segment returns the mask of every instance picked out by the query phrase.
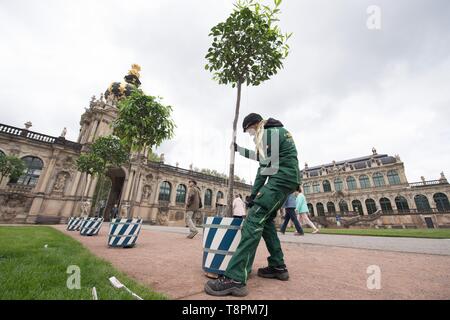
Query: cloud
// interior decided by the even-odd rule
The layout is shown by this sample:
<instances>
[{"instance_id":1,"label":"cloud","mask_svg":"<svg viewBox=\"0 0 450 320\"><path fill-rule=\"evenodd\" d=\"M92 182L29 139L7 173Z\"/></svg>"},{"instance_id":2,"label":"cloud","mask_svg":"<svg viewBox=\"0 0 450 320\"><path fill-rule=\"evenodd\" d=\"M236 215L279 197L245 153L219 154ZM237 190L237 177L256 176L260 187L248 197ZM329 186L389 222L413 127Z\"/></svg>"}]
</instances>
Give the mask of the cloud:
<instances>
[{"instance_id":1,"label":"cloud","mask_svg":"<svg viewBox=\"0 0 450 320\"><path fill-rule=\"evenodd\" d=\"M374 145L380 153L399 154L404 162L409 180L419 180L421 174L430 179L438 177L440 171L449 172L450 154L447 147L450 134L446 120L450 115L450 65L449 2L444 0L389 1L380 0L376 3L381 9L382 29L377 31L366 29L367 7L375 3L364 0L347 0L336 2L322 0L283 1L280 28L295 33L290 42L291 52L281 71L260 87L243 88L240 122L249 111L280 119L292 133L298 146L300 163L308 162L310 166L367 155ZM18 0L0 3L0 103L3 123L19 126L30 119L34 130L57 136L64 126L68 128L68 139L77 140L80 118L92 95L102 93L111 82L121 80L133 62L142 65L141 78L145 92L164 97L164 102L174 107L173 116L177 124L176 137L162 144L156 151L165 153L168 163L187 168L191 162L196 167L228 172L229 148L235 101L235 90L215 83L204 69L204 56L210 43L208 34L211 27L226 18L232 8L232 1L105 1L79 1L75 2ZM253 180L256 169L255 164L238 157L236 164L237 173L248 181ZM252 147L251 140L239 130L238 140L241 145Z\"/></svg>"}]
</instances>

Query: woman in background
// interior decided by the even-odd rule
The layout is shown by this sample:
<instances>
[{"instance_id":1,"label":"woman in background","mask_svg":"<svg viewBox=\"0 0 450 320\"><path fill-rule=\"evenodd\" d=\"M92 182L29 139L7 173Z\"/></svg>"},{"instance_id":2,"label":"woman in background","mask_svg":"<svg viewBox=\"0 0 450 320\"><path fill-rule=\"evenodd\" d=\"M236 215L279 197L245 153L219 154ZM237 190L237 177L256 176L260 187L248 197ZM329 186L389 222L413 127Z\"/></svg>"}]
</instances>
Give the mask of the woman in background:
<instances>
[{"instance_id":1,"label":"woman in background","mask_svg":"<svg viewBox=\"0 0 450 320\"><path fill-rule=\"evenodd\" d=\"M309 212L305 197L302 192L301 187L298 187L298 194L296 200L296 207L295 212L300 215L299 216L300 223L303 225L307 224L308 225L312 228L313 228L313 232L312 233L314 234L319 232L319 230L309 218L308 214Z\"/></svg>"}]
</instances>

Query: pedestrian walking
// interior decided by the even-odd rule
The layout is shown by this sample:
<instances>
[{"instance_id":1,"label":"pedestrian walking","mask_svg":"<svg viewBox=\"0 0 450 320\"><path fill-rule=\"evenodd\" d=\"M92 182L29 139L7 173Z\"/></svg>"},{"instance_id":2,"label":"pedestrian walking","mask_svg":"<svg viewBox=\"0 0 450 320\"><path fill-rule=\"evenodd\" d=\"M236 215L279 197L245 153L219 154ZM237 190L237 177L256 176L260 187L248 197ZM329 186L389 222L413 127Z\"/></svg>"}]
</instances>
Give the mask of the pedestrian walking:
<instances>
[{"instance_id":1,"label":"pedestrian walking","mask_svg":"<svg viewBox=\"0 0 450 320\"><path fill-rule=\"evenodd\" d=\"M118 213L119 211L118 206L117 204L113 204L115 205L111 208L110 215L110 222L113 219L117 218Z\"/></svg>"},{"instance_id":2,"label":"pedestrian walking","mask_svg":"<svg viewBox=\"0 0 450 320\"><path fill-rule=\"evenodd\" d=\"M298 194L296 200L296 213L299 214L299 219L301 224L305 225L306 224L310 226L313 230L313 234L317 233L320 231L319 230L309 218L308 213L309 215L309 210L306 202L306 198L302 192L302 190L300 186L298 189Z\"/></svg>"},{"instance_id":3,"label":"pedestrian walking","mask_svg":"<svg viewBox=\"0 0 450 320\"><path fill-rule=\"evenodd\" d=\"M304 235L303 229L302 228L297 218L297 216L295 212L296 206L296 200L297 192L295 192L290 194L283 205L282 209L284 212L284 221L280 229L281 234L285 234L286 229L290 220L291 221L293 222L297 232L296 231L295 235Z\"/></svg>"},{"instance_id":4,"label":"pedestrian walking","mask_svg":"<svg viewBox=\"0 0 450 320\"><path fill-rule=\"evenodd\" d=\"M187 197L186 210L186 223L189 227L191 233L186 237L190 239L195 237L199 233L193 221L194 216L199 210L202 206L201 201L200 190L197 186L197 182L193 180L189 180L189 185Z\"/></svg>"},{"instance_id":5,"label":"pedestrian walking","mask_svg":"<svg viewBox=\"0 0 450 320\"><path fill-rule=\"evenodd\" d=\"M245 204L243 200L242 199L242 195L238 193L233 201L233 218L244 218L246 214Z\"/></svg>"}]
</instances>

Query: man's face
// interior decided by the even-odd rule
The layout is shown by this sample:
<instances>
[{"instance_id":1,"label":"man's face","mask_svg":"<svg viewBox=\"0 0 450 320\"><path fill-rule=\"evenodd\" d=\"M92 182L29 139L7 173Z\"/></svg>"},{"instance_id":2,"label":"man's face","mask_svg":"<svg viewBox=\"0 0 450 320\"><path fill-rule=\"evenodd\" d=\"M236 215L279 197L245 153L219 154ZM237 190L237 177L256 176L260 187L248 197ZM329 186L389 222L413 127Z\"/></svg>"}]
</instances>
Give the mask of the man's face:
<instances>
[{"instance_id":1,"label":"man's face","mask_svg":"<svg viewBox=\"0 0 450 320\"><path fill-rule=\"evenodd\" d=\"M190 188L191 187L195 186L194 185L194 184L191 180L189 183Z\"/></svg>"}]
</instances>

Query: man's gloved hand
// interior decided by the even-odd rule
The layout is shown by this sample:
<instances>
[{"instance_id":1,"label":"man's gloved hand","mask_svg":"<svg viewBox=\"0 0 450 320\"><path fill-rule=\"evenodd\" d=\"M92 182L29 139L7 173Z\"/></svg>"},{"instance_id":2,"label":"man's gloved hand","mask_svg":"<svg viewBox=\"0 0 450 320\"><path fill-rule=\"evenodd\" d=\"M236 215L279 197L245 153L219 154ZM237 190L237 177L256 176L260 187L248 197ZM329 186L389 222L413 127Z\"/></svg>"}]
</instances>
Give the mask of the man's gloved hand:
<instances>
[{"instance_id":1,"label":"man's gloved hand","mask_svg":"<svg viewBox=\"0 0 450 320\"><path fill-rule=\"evenodd\" d=\"M235 152L238 151L238 147L237 143L234 143L234 150Z\"/></svg>"},{"instance_id":2,"label":"man's gloved hand","mask_svg":"<svg viewBox=\"0 0 450 320\"><path fill-rule=\"evenodd\" d=\"M254 204L254 200L255 196L253 195L249 195L251 196L247 196L246 199L246 206L247 208L251 208Z\"/></svg>"}]
</instances>

